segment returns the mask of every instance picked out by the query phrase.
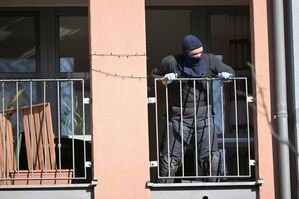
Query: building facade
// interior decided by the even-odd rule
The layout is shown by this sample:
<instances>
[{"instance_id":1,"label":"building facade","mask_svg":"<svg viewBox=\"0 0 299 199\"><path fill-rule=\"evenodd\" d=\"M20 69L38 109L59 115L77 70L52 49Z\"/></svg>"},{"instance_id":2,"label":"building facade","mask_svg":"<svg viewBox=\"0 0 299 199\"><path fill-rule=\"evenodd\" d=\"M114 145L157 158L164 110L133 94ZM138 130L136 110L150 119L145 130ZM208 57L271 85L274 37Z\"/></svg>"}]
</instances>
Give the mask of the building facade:
<instances>
[{"instance_id":1,"label":"building facade","mask_svg":"<svg viewBox=\"0 0 299 199\"><path fill-rule=\"evenodd\" d=\"M1 148L1 175L0 198L32 198L33 194L39 198L123 198L154 198L281 198L278 147L280 143L273 135L277 132L275 116L276 110L275 59L273 25L273 2L265 0L176 0L116 1L100 0L26 1L0 1L0 75L2 80L1 123L2 137ZM195 34L201 38L206 51L219 55L224 61L235 69L237 76L246 79L246 84L239 87L247 95L242 97L230 88L226 88L227 100L222 117L226 126L221 129L229 133L218 136L219 147L224 154L224 173L217 176L217 182L194 182L184 175L174 183L157 183L159 169L158 151L163 129L163 114L158 113L159 106L163 106L158 95L163 93L150 75L163 56L180 52L182 36L190 33ZM286 16L287 75L293 81L288 83L289 134L293 144L297 149L296 74L296 7L296 2L290 0L285 8ZM298 155L291 153L291 172L292 198L298 197ZM186 173L196 163L186 160ZM203 177L195 176L198 180Z\"/></svg>"}]
</instances>

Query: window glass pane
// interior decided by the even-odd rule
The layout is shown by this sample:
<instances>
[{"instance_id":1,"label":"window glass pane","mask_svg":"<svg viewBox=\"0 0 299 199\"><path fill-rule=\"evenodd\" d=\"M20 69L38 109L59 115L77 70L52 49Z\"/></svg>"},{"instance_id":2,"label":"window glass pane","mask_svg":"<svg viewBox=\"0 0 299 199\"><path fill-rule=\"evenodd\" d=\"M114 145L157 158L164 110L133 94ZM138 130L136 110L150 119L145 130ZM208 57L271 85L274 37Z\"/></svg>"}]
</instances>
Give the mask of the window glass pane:
<instances>
[{"instance_id":1,"label":"window glass pane","mask_svg":"<svg viewBox=\"0 0 299 199\"><path fill-rule=\"evenodd\" d=\"M72 87L71 82L61 82L60 87L60 107L61 113L60 111L61 119L61 134L64 136L72 135L72 120L74 123L74 134L77 135L83 135L83 130L84 126L83 122L85 122L85 133L86 135L90 135L90 128L89 123L90 119L89 110L89 106L85 106L85 117L83 117L83 111L82 86L81 82L77 81L74 81L73 86L73 99L72 96ZM85 92L85 97L89 97L89 89L88 84L85 84L85 88L84 94ZM72 114L72 103L73 105L73 117Z\"/></svg>"},{"instance_id":2,"label":"window glass pane","mask_svg":"<svg viewBox=\"0 0 299 199\"><path fill-rule=\"evenodd\" d=\"M25 106L29 106L31 104L36 104L37 102L37 83L33 82L31 87L29 82L19 82L18 85L18 91L16 91L16 82L6 82L2 83L1 81L0 86L0 99L1 97L0 107L1 115L3 109L5 110L7 109L16 108L18 103L19 107ZM17 134L24 131L23 126L23 122L22 117L21 110L19 110L19 129L17 129L17 112L11 112L9 115L13 131L14 141L16 141L16 138ZM19 130L19 132L16 131Z\"/></svg>"},{"instance_id":3,"label":"window glass pane","mask_svg":"<svg viewBox=\"0 0 299 199\"><path fill-rule=\"evenodd\" d=\"M36 72L36 49L35 18L28 16L0 16L0 72Z\"/></svg>"},{"instance_id":4,"label":"window glass pane","mask_svg":"<svg viewBox=\"0 0 299 199\"><path fill-rule=\"evenodd\" d=\"M88 20L87 16L62 16L59 18L60 28L60 72L88 72L89 59L88 56Z\"/></svg>"}]
</instances>

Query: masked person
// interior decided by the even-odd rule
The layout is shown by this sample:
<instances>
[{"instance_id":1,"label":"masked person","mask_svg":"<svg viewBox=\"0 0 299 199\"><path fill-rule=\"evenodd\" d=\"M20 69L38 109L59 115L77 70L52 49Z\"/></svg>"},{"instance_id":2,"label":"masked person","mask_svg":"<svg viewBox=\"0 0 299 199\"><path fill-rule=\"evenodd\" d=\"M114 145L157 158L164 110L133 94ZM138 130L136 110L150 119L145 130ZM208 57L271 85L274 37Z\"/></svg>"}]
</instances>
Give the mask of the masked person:
<instances>
[{"instance_id":1,"label":"masked person","mask_svg":"<svg viewBox=\"0 0 299 199\"><path fill-rule=\"evenodd\" d=\"M169 134L169 138L166 132L164 133L160 150L159 172L161 177L168 177L170 171L170 176L175 176L175 174L182 164L182 155L186 150L189 145L197 145L197 152L198 172L198 176L206 176L212 174L213 176L217 175L219 160L217 137L214 130L214 123L211 105L211 100L207 101L207 81L195 81L195 90L193 81L182 81L181 88L180 87L179 81L172 81L178 78L194 78L213 77L217 76L226 79L234 76L234 71L230 66L226 65L215 55L209 53L205 53L201 42L195 35L188 35L183 38L182 45L182 53L177 55L171 55L164 57L158 67L151 74L159 76L164 76L164 84L168 83L169 95L169 120L168 124ZM174 182L174 178L160 178L157 182ZM196 112L194 111L194 95L196 100L195 105ZM197 144L195 144L195 136L197 136ZM183 118L183 127L180 123ZM212 154L210 162L209 154ZM211 171L209 170L211 161ZM195 114L196 116L196 125L195 122ZM196 129L197 135L194 134ZM181 110L183 117L181 118ZM180 98L180 92L182 96ZM215 181L215 179L209 181Z\"/></svg>"}]
</instances>

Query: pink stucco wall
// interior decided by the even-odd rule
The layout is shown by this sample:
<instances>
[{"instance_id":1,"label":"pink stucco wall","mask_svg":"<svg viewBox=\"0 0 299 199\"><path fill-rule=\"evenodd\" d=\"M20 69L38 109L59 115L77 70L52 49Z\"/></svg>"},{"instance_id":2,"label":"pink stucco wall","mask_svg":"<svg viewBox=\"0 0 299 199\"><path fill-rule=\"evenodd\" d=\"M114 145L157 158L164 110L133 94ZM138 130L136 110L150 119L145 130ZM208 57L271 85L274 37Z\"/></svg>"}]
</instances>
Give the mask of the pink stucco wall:
<instances>
[{"instance_id":1,"label":"pink stucco wall","mask_svg":"<svg viewBox=\"0 0 299 199\"><path fill-rule=\"evenodd\" d=\"M95 188L95 198L124 199L139 198L137 199L150 198L150 191L144 187L149 179L149 161L147 103L147 84L145 79L120 78L108 76L102 73L93 70L99 70L113 74L133 76L146 76L146 56L140 56L118 57L116 56L97 56L91 55L92 110L93 146L93 166L94 178L98 179L99 183ZM146 53L145 24L145 10L144 1L134 0L126 1L128 0L90 0L90 32L91 54L127 54L131 55L135 54L142 55Z\"/></svg>"},{"instance_id":2,"label":"pink stucco wall","mask_svg":"<svg viewBox=\"0 0 299 199\"><path fill-rule=\"evenodd\" d=\"M257 178L261 178L265 181L260 188L260 198L263 199L275 198L274 182L273 151L271 129L268 123L268 119L271 119L271 102L271 97L270 74L270 60L268 30L269 27L267 13L267 0L251 0L251 19L252 41L252 47L253 63L255 67L255 72L256 82L255 86L256 94L256 123L255 136L257 167L256 165ZM268 114L268 118L266 117L266 113Z\"/></svg>"},{"instance_id":3,"label":"pink stucco wall","mask_svg":"<svg viewBox=\"0 0 299 199\"><path fill-rule=\"evenodd\" d=\"M92 111L93 145L93 164L94 177L100 181L95 190L95 198L124 199L139 198L137 199L150 198L149 190L145 188L145 184L149 177L148 160L149 153L147 127L147 92L146 79L116 78L94 71L99 70L112 74L140 76L146 76L146 56L119 57L111 56L91 56ZM90 53L107 54L144 54L146 50L144 5L144 1L134 0L127 1L123 0L114 1L108 0L90 0L90 38L91 48ZM272 141L271 133L265 113L265 109L260 102L265 101L267 113L271 114L270 86L270 75L267 6L267 0L250 0L253 62L255 66L256 80L258 84L256 88L257 112L256 137L256 157L258 158L257 177L265 180L260 189L260 198L275 198ZM259 87L264 90L263 97L259 91Z\"/></svg>"}]
</instances>

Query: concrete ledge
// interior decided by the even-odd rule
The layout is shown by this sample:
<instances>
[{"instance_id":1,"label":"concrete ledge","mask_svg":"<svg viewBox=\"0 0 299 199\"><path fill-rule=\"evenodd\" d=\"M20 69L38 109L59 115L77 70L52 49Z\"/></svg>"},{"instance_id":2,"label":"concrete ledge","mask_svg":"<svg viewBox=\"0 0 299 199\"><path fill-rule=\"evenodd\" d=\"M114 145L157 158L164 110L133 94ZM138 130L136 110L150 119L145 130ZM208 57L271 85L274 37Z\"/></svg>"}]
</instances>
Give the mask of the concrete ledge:
<instances>
[{"instance_id":1,"label":"concrete ledge","mask_svg":"<svg viewBox=\"0 0 299 199\"><path fill-rule=\"evenodd\" d=\"M147 182L147 187L152 188L165 188L170 187L168 188L175 187L215 187L238 187L243 186L241 187L248 186L260 186L263 182L263 180L256 180L258 181L240 182L211 182L207 183L203 182L197 182L191 183L193 182L187 183L157 183Z\"/></svg>"},{"instance_id":2,"label":"concrete ledge","mask_svg":"<svg viewBox=\"0 0 299 199\"><path fill-rule=\"evenodd\" d=\"M10 199L15 198L30 199L34 198L43 199L65 199L69 198L74 199L90 199L94 198L94 185L89 183L87 184L76 184L54 185L19 185L15 186L7 185L0 186L0 198L3 199Z\"/></svg>"},{"instance_id":3,"label":"concrete ledge","mask_svg":"<svg viewBox=\"0 0 299 199\"><path fill-rule=\"evenodd\" d=\"M259 199L259 186L263 183L259 179L258 181L248 182L225 182L211 183L213 182L205 183L163 183L165 184L158 183L147 183L147 185L151 190L151 199L183 199L181 198L188 199L211 198L232 199Z\"/></svg>"},{"instance_id":4,"label":"concrete ledge","mask_svg":"<svg viewBox=\"0 0 299 199\"><path fill-rule=\"evenodd\" d=\"M43 189L41 190L50 189L81 189L92 188L97 185L95 184L97 183L85 183L83 184L60 184L50 185L52 184L44 185L1 185L0 187L0 191L5 190L20 190L24 189L28 190L35 189Z\"/></svg>"}]
</instances>

